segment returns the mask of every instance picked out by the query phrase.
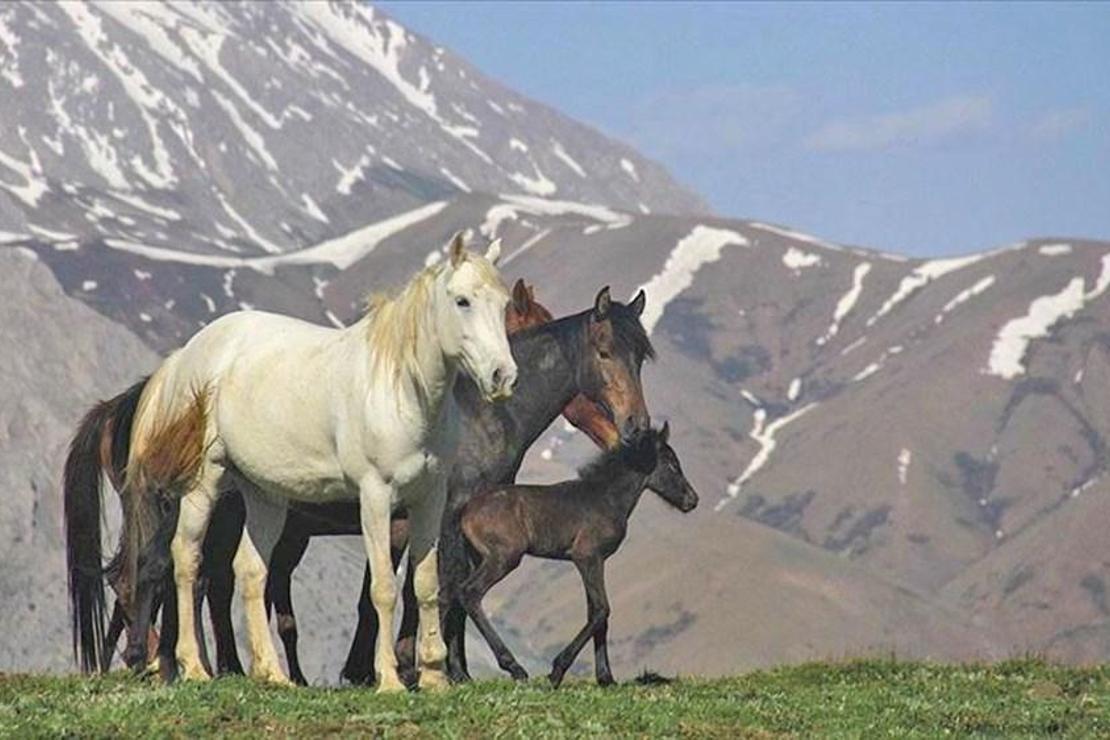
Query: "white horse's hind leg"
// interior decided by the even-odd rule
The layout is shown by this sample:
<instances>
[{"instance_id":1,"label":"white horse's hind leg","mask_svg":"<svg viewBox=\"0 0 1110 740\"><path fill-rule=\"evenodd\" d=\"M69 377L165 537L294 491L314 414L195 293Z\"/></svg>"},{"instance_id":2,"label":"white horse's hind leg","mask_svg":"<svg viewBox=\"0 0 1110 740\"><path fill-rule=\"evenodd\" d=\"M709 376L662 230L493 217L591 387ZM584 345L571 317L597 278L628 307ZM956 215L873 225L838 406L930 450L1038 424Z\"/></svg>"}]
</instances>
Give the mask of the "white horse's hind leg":
<instances>
[{"instance_id":1,"label":"white horse's hind leg","mask_svg":"<svg viewBox=\"0 0 1110 740\"><path fill-rule=\"evenodd\" d=\"M234 567L237 583L243 599L251 658L250 674L255 678L279 684L292 685L280 665L269 628L264 599L270 556L283 530L287 511L287 502L268 497L252 487L240 485L247 513L242 538L234 559Z\"/></svg>"},{"instance_id":2,"label":"white horse's hind leg","mask_svg":"<svg viewBox=\"0 0 1110 740\"><path fill-rule=\"evenodd\" d=\"M198 474L197 485L183 497L176 531L171 547L174 564L174 574L177 593L178 637L176 648L176 656L183 679L206 680L211 678L201 661L199 647L196 640L194 600L195 586L203 541L213 506L218 495L219 483L224 471L222 466L206 461Z\"/></svg>"},{"instance_id":3,"label":"white horse's hind leg","mask_svg":"<svg viewBox=\"0 0 1110 740\"><path fill-rule=\"evenodd\" d=\"M390 529L392 490L375 472L369 472L360 483L360 505L362 529L370 566L370 595L379 623L376 642L375 663L379 693L404 691L405 687L398 676L395 652L393 646L393 617L397 592L396 581L392 566L390 547Z\"/></svg>"},{"instance_id":4,"label":"white horse's hind leg","mask_svg":"<svg viewBox=\"0 0 1110 740\"><path fill-rule=\"evenodd\" d=\"M437 546L446 495L446 481L437 478L415 506L410 506L410 564L414 569L414 588L419 610L419 639L418 643L419 685L421 689L439 689L450 685L445 672L446 648L440 627L439 590L437 555Z\"/></svg>"}]
</instances>

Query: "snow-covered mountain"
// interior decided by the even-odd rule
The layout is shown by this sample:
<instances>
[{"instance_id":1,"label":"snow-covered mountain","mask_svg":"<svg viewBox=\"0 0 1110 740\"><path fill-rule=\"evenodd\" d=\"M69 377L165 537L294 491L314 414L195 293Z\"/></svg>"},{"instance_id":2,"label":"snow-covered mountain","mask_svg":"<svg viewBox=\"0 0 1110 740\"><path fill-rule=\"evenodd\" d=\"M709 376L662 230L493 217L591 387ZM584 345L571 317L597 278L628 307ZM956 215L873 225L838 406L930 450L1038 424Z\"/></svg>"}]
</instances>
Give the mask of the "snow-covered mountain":
<instances>
[{"instance_id":1,"label":"snow-covered mountain","mask_svg":"<svg viewBox=\"0 0 1110 740\"><path fill-rule=\"evenodd\" d=\"M664 170L625 146L497 84L448 51L414 35L366 3L311 2L268 3L170 3L129 1L119 2L4 3L0 8L0 89L6 107L0 125L0 231L52 240L64 247L96 236L113 242L233 256L291 252L418 204L472 191L523 194L601 203L637 211L702 211L702 201L677 185Z\"/></svg>"},{"instance_id":2,"label":"snow-covered mountain","mask_svg":"<svg viewBox=\"0 0 1110 740\"><path fill-rule=\"evenodd\" d=\"M609 571L614 662L622 676L643 668L717 674L789 660L881 650L938 657L988 657L1033 650L1075 661L1110 658L1110 546L1104 532L1110 513L1110 243L1070 238L1036 239L959 258L919 260L827 241L768 223L708 216L660 170L619 145L485 80L468 66L424 42L360 5L128 6L1 6L4 83L45 89L45 114L19 95L0 124L0 210L7 244L0 285L8 304L0 315L0 435L7 465L0 520L14 548L1 566L0 666L66 668L64 650L28 654L24 645L65 643L61 583L57 485L68 428L87 404L150 368L138 342L164 354L221 313L253 306L338 325L356 318L369 291L395 285L432 260L458 229L477 241L501 236L506 277L525 277L556 315L584 309L602 284L621 297L647 290L646 322L660 357L644 374L652 415L672 420L675 444L704 505L682 517L647 497ZM344 657L363 561L358 540L314 542L295 582L307 672L331 681ZM539 667L580 626L582 593L573 569L530 563L492 592L487 604L528 666ZM526 481L564 477L592 450L558 421L529 455L522 476ZM162 107L144 108L127 93L156 88L186 112L191 134L179 140ZM47 81L67 70L96 89L87 95L65 88L67 125L61 134ZM48 53L29 39L49 37L55 62L39 69L43 86L30 85L32 62ZM161 136L176 182L164 185L151 129ZM26 576L29 541L56 578ZM481 121L474 136L459 131L456 104ZM131 112L129 133L116 137L111 116ZM105 162L114 162L129 190L110 185ZM141 67L148 82L126 89L122 83ZM540 194L529 179L550 179L558 189ZM440 164L474 192L451 185ZM304 192L329 220L312 217ZM369 156L359 180L350 167Z\"/></svg>"}]
</instances>

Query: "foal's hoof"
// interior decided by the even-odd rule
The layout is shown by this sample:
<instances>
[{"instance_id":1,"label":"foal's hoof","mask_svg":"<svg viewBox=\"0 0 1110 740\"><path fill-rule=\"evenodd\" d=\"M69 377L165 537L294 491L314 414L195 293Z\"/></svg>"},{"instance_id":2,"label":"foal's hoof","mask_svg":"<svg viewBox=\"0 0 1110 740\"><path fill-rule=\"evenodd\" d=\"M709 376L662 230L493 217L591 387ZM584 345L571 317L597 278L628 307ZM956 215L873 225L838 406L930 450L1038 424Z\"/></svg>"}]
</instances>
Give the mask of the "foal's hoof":
<instances>
[{"instance_id":1,"label":"foal's hoof","mask_svg":"<svg viewBox=\"0 0 1110 740\"><path fill-rule=\"evenodd\" d=\"M616 682L611 675L605 675L597 677L597 684L601 687L605 688L615 686Z\"/></svg>"},{"instance_id":2,"label":"foal's hoof","mask_svg":"<svg viewBox=\"0 0 1110 740\"><path fill-rule=\"evenodd\" d=\"M529 677L527 672L519 665L513 665L508 670L512 679L515 681L526 681Z\"/></svg>"},{"instance_id":3,"label":"foal's hoof","mask_svg":"<svg viewBox=\"0 0 1110 740\"><path fill-rule=\"evenodd\" d=\"M421 691L440 691L448 688L451 684L447 676L442 670L430 669L423 669L419 675L418 686Z\"/></svg>"},{"instance_id":4,"label":"foal's hoof","mask_svg":"<svg viewBox=\"0 0 1110 740\"><path fill-rule=\"evenodd\" d=\"M557 688L561 685L564 675L565 674L561 671L554 670L548 675L548 679L552 686L552 688Z\"/></svg>"}]
</instances>

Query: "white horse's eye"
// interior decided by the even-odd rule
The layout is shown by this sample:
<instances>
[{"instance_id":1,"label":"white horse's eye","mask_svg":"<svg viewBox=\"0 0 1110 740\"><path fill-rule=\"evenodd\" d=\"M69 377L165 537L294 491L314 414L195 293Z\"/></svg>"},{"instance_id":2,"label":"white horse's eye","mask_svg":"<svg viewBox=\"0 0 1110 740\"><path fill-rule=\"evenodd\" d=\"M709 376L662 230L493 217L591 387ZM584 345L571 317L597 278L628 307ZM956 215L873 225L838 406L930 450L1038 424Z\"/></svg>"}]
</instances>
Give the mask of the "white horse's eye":
<instances>
[{"instance_id":1,"label":"white horse's eye","mask_svg":"<svg viewBox=\"0 0 1110 740\"><path fill-rule=\"evenodd\" d=\"M455 300L457 306L461 308L469 308L471 302L467 298L463 297L457 297Z\"/></svg>"}]
</instances>

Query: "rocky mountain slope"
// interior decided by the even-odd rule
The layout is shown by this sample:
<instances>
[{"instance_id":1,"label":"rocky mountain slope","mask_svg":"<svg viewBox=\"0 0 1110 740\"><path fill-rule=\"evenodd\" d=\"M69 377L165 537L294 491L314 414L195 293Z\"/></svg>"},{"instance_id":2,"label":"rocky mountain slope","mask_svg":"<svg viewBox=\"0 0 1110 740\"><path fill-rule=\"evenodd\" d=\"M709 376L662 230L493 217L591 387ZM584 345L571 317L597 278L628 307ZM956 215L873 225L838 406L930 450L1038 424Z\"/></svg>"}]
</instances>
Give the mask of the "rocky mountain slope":
<instances>
[{"instance_id":1,"label":"rocky mountain slope","mask_svg":"<svg viewBox=\"0 0 1110 740\"><path fill-rule=\"evenodd\" d=\"M518 137L536 158L541 139L494 129L463 139L491 154L494 169L405 96L385 70L333 48L352 28L406 39L402 79L420 80L420 64L405 55L433 47L375 15L345 21L347 31L306 31L316 62L343 68L349 89L334 93L372 114L393 104L423 126L395 134L417 148L387 151L411 173L458 149L446 167L473 189L422 189L382 179L275 252L247 232L220 236L217 224L239 229L195 194L209 170L184 155L172 157L179 183L163 189L135 184L144 201L180 196L181 223L168 219L161 239L91 171L79 143L52 160L39 152L45 178L40 211L13 194L5 224L11 259L46 276L45 264L65 294L56 289L45 302L58 308L9 315L0 324L23 342L33 342L31 329L79 334L85 322L99 322L135 345L166 353L216 316L242 307L278 310L336 326L355 319L365 295L405 280L461 229L476 242L500 236L504 241L504 274L536 283L537 297L558 314L582 310L599 287L611 284L617 296L647 289L646 317L660 359L645 370L646 390L656 419L671 418L675 444L704 505L687 517L647 497L607 578L614 606L613 663L623 676L643 668L715 674L773 662L881 650L932 657L992 657L1034 649L1078 662L1110 658L1110 614L1104 584L1110 579L1110 549L1101 531L1110 514L1110 478L1105 477L1110 373L1110 243L1068 238L1037 239L956 259L918 260L835 244L773 224L673 213L701 206L645 161L590 133L597 146L629 159L640 181L601 155L578 158L569 133L558 134L575 159L603 168L557 180L552 162L534 160L559 189L546 197L496 179L524 153L504 137ZM138 35L100 6L76 12L103 15L101 27L129 58L166 60L176 47L245 116L263 117L189 45L209 22L222 30L216 67L235 69L236 79L254 69L245 61L271 18L255 17L258 6L135 6L167 30L167 46L150 27ZM362 555L356 540L317 541L296 578L308 674L332 681L346 652ZM585 609L574 569L529 564L490 595L489 608L530 668L540 668L577 629ZM19 374L6 387L21 405L6 405L0 428L21 429L46 413L25 405L62 387L73 421L89 402L120 389L151 365L147 351L88 356L63 343L44 342L29 356L58 375ZM3 526L17 528L29 501L48 501L55 533L66 426L34 441L36 469L21 458L4 468L11 477ZM535 481L570 475L592 450L559 422L540 440L521 476ZM278 183L327 173L332 153L353 143L341 128L322 140L289 135L289 158L309 153L312 162L284 165ZM73 9L20 6L8 33L55 32ZM42 573L53 573L44 606L64 627L59 542L46 540ZM295 205L277 195L257 201L250 224L290 223ZM5 650L55 638L33 618L14 625ZM29 554L13 555L0 567L1 582L15 595L25 582ZM244 177L224 195L238 212L249 212L249 156L230 169ZM268 6L278 28L313 28L302 5ZM12 665L59 668L64 665L64 642L40 656L33 651ZM218 126L195 128L194 145L220 152ZM102 206L84 206L60 184L79 180ZM78 30L56 53L94 54ZM456 99L432 83L438 116ZM0 128L0 152L29 161ZM491 82L442 52L482 90ZM187 235L213 228L226 245ZM117 157L140 182L135 155ZM30 140L54 124L14 131ZM36 189L0 168L0 181ZM87 131L105 131L92 107ZM102 219L63 215L105 209ZM285 134L267 131L268 152ZM264 80L245 87L259 99Z\"/></svg>"}]
</instances>

